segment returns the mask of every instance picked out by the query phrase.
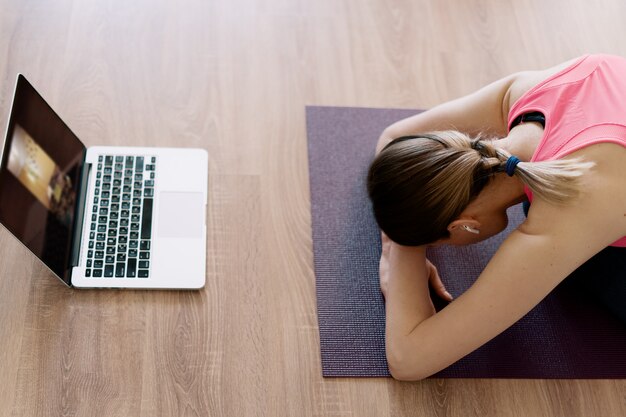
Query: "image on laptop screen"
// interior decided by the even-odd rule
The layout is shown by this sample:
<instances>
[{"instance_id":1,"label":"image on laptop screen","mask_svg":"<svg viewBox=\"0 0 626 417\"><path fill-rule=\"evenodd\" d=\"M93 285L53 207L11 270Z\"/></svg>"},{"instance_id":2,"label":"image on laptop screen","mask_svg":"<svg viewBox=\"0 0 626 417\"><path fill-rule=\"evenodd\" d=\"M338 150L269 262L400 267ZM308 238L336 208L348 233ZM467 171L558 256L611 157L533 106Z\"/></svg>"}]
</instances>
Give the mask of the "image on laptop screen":
<instances>
[{"instance_id":1,"label":"image on laptop screen","mask_svg":"<svg viewBox=\"0 0 626 417\"><path fill-rule=\"evenodd\" d=\"M0 222L62 279L69 281L69 265L79 178L84 156L84 146L27 81L21 75L18 80L2 156L2 164L0 168Z\"/></svg>"}]
</instances>

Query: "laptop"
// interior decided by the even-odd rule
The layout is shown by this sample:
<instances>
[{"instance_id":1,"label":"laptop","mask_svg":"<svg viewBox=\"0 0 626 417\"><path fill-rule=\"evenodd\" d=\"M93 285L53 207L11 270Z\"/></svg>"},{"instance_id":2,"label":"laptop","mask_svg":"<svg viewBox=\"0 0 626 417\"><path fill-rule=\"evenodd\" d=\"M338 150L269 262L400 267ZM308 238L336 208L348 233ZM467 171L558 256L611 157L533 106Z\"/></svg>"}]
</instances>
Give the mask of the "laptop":
<instances>
[{"instance_id":1,"label":"laptop","mask_svg":"<svg viewBox=\"0 0 626 417\"><path fill-rule=\"evenodd\" d=\"M42 261L66 285L79 288L198 289L206 284L206 215L208 172L208 153L202 149L143 147L86 147L21 73L17 80L0 161L0 223Z\"/></svg>"}]
</instances>

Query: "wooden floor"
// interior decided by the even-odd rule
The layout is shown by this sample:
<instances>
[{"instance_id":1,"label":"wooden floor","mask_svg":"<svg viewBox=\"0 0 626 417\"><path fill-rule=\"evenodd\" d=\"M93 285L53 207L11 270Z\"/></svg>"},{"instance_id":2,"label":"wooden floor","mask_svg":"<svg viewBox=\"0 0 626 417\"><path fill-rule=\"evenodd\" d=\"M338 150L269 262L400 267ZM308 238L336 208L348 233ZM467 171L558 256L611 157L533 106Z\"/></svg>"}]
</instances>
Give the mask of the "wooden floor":
<instances>
[{"instance_id":1,"label":"wooden floor","mask_svg":"<svg viewBox=\"0 0 626 417\"><path fill-rule=\"evenodd\" d=\"M208 284L199 292L85 291L67 289L4 229L0 230L0 416L497 416L626 416L626 380L429 380L418 383L399 383L389 379L322 379L314 282L304 106L313 105L425 108L466 93L513 71L546 67L587 52L626 53L626 3L621 0L591 1L493 0L371 1L359 0L111 0L0 0L0 128L4 133L16 72L25 73L86 144L204 146L210 153Z\"/></svg>"}]
</instances>

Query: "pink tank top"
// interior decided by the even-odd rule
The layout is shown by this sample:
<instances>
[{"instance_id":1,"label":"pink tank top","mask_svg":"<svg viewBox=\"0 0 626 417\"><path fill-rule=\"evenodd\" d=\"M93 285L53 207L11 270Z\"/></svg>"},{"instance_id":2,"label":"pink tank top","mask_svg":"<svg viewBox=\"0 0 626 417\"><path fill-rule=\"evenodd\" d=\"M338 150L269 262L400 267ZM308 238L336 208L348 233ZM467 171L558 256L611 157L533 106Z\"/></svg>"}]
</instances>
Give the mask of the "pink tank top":
<instances>
[{"instance_id":1,"label":"pink tank top","mask_svg":"<svg viewBox=\"0 0 626 417\"><path fill-rule=\"evenodd\" d=\"M583 148L594 144L608 142L626 146L626 58L607 55L586 55L576 60L573 64L535 86L515 102L509 113L508 126L520 115L531 112L541 112L546 120L543 136L530 162L558 159ZM626 247L626 236L610 245L613 246ZM526 187L527 198L532 202L532 192Z\"/></svg>"}]
</instances>

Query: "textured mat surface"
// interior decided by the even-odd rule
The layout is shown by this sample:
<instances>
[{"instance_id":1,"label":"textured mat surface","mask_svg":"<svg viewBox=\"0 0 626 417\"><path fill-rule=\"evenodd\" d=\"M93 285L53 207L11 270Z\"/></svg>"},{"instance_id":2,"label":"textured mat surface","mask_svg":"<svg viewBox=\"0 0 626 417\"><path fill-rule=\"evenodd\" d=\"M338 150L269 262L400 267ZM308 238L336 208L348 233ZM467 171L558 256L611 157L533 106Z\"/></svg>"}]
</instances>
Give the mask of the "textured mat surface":
<instances>
[{"instance_id":1,"label":"textured mat surface","mask_svg":"<svg viewBox=\"0 0 626 417\"><path fill-rule=\"evenodd\" d=\"M306 112L309 156L314 254L323 376L388 376L384 347L384 302L379 289L377 268L380 254L380 237L366 196L365 177L378 136L387 125L416 112L407 110L324 107L307 107ZM519 322L481 348L439 373L438 377L559 378L626 378L626 328L601 308L579 294L565 282ZM480 244L462 248L443 248L429 252L429 257L437 266L450 292L457 297L474 281L508 231L522 220L521 207L514 207L509 212L510 228L502 234Z\"/></svg>"}]
</instances>

